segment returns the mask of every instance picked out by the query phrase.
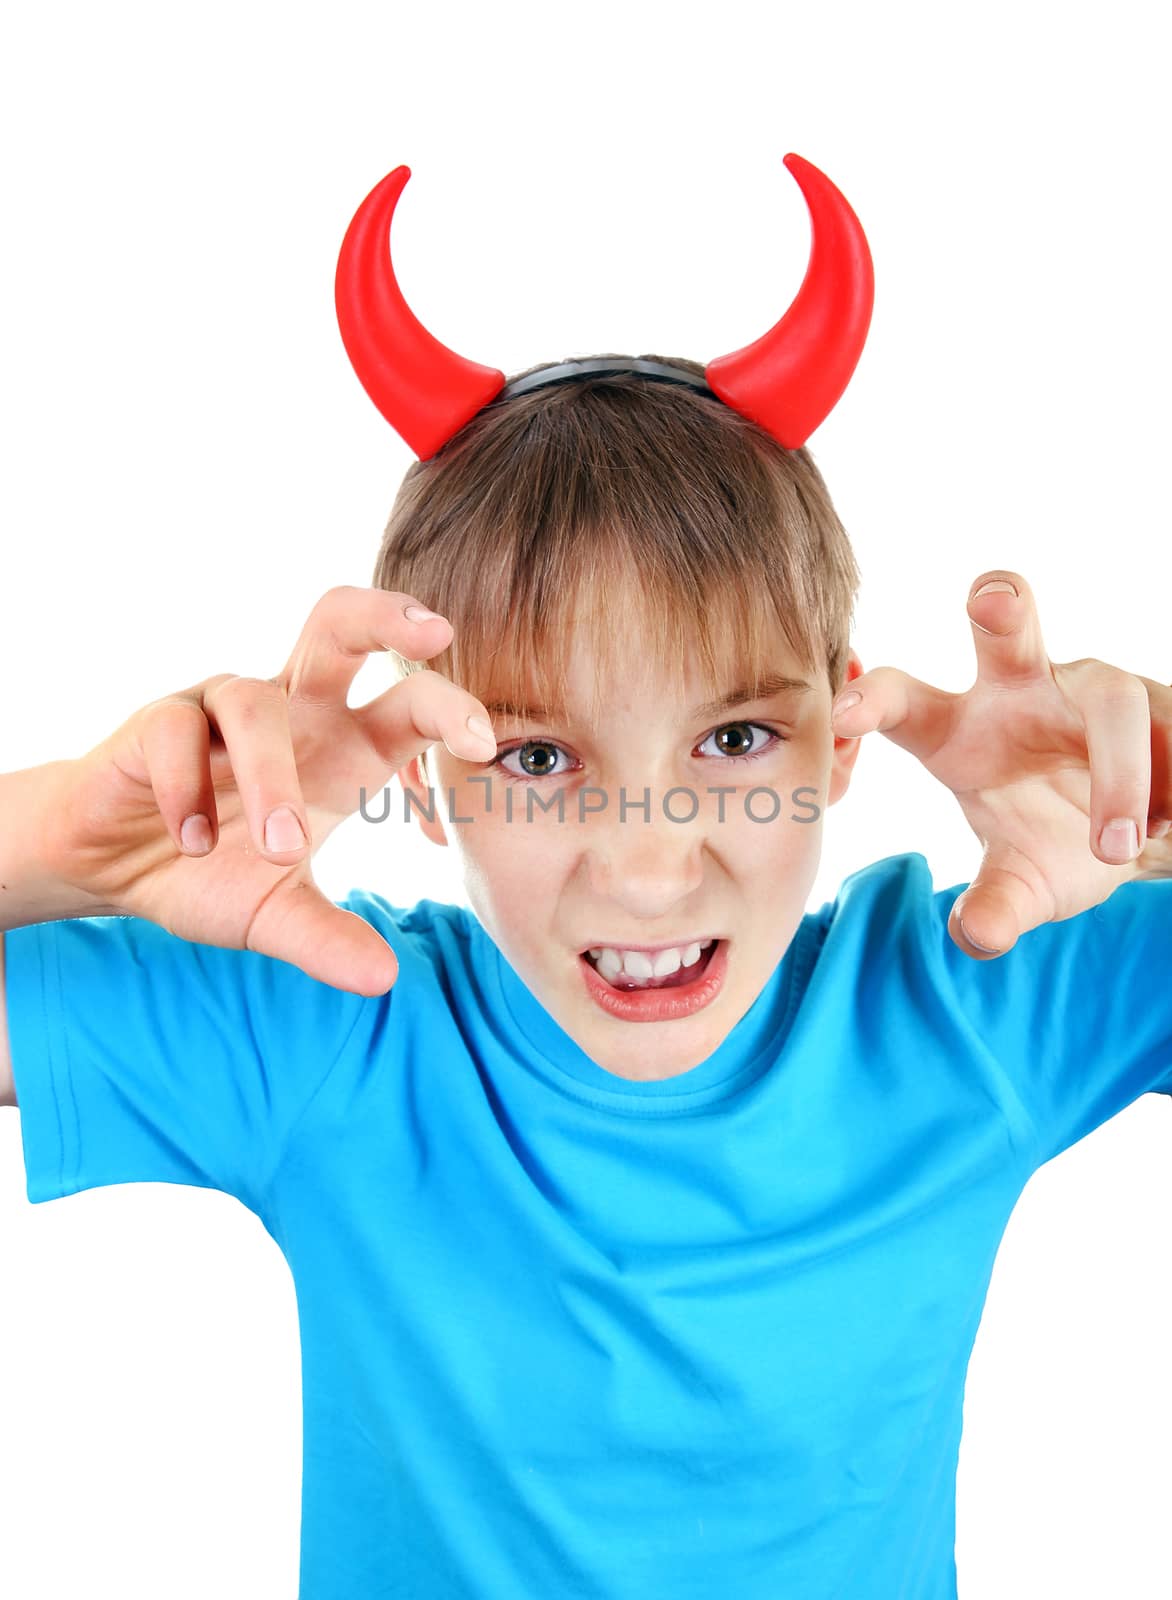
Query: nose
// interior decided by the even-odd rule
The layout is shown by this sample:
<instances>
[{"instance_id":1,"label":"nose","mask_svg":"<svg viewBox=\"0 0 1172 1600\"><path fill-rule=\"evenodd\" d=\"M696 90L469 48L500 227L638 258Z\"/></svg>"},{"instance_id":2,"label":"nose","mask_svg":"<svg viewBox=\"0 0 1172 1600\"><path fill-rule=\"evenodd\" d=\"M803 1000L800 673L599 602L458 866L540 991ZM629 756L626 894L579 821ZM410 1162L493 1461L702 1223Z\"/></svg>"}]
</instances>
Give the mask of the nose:
<instances>
[{"instance_id":1,"label":"nose","mask_svg":"<svg viewBox=\"0 0 1172 1600\"><path fill-rule=\"evenodd\" d=\"M694 895L703 883L705 830L701 822L675 822L654 809L628 808L626 817L592 818L592 839L585 852L591 894L597 903L608 901L636 919L651 921L668 916L674 908Z\"/></svg>"}]
</instances>

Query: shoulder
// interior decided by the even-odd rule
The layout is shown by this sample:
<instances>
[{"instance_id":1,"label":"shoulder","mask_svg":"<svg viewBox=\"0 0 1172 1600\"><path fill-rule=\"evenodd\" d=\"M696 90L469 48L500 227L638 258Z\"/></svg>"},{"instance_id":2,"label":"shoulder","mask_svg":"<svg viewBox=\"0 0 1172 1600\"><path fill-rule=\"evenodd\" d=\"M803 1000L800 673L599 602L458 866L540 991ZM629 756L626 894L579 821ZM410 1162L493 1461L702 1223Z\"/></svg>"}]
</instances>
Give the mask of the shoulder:
<instances>
[{"instance_id":1,"label":"shoulder","mask_svg":"<svg viewBox=\"0 0 1172 1600\"><path fill-rule=\"evenodd\" d=\"M406 935L422 948L435 944L446 937L468 938L475 919L470 910L459 905L423 898L408 906L395 904L377 891L353 887L344 898L335 902L343 909L358 915L381 931L395 929Z\"/></svg>"},{"instance_id":2,"label":"shoulder","mask_svg":"<svg viewBox=\"0 0 1172 1600\"><path fill-rule=\"evenodd\" d=\"M473 964L480 925L471 910L460 905L423 898L410 906L395 904L377 891L355 888L336 904L366 921L388 942L400 962L400 976L413 975L417 978L439 977Z\"/></svg>"},{"instance_id":3,"label":"shoulder","mask_svg":"<svg viewBox=\"0 0 1172 1600\"><path fill-rule=\"evenodd\" d=\"M889 937L931 921L935 891L931 871L925 857L920 852L907 852L883 858L853 872L844 878L833 900L826 902L816 914L825 935L838 942L853 935L865 939L869 930ZM942 893L958 895L962 886Z\"/></svg>"}]
</instances>

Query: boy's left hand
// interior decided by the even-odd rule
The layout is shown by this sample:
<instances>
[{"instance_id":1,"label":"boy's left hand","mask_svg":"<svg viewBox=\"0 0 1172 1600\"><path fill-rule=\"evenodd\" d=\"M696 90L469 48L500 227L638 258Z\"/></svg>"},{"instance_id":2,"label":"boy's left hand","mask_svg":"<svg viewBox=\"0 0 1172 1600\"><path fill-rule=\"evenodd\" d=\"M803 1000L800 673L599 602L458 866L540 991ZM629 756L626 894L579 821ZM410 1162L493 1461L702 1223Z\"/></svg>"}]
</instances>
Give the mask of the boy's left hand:
<instances>
[{"instance_id":1,"label":"boy's left hand","mask_svg":"<svg viewBox=\"0 0 1172 1600\"><path fill-rule=\"evenodd\" d=\"M1067 919L1105 900L1123 882L1138 876L1172 876L1172 688L1091 658L1058 665L1047 657L1032 591L1018 573L986 572L972 584L968 606L978 664L975 685L960 695L929 685L893 667L875 667L844 686L862 692L862 702L833 718L835 736L855 737L877 730L914 755L932 775L952 790L984 849L980 871L954 905L948 932L960 948L978 960L1009 951L1022 934L1045 922ZM1131 820L1137 827L1139 855L1130 859L1099 832L1113 819ZM1000 586L977 595L990 582Z\"/></svg>"}]
</instances>

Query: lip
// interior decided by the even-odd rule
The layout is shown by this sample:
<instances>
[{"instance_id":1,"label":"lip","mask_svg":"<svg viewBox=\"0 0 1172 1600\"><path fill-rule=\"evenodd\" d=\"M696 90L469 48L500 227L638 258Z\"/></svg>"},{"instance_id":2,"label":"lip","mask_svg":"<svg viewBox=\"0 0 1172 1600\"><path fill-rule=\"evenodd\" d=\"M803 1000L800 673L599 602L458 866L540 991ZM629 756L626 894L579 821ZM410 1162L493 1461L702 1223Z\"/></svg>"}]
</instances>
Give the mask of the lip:
<instances>
[{"instance_id":1,"label":"lip","mask_svg":"<svg viewBox=\"0 0 1172 1600\"><path fill-rule=\"evenodd\" d=\"M721 937L713 948L701 973L691 982L674 988L622 991L612 988L596 971L583 953L576 957L590 999L603 1011L616 1020L636 1022L660 1022L686 1018L710 1005L721 991L727 974L729 941Z\"/></svg>"},{"instance_id":2,"label":"lip","mask_svg":"<svg viewBox=\"0 0 1172 1600\"><path fill-rule=\"evenodd\" d=\"M668 949L685 949L694 942L703 945L710 941L719 940L721 936L707 933L677 940L664 941L656 944L645 944L634 942L616 942L605 939L590 940L578 949L579 956L591 949L605 947L623 951L628 950L649 954L655 954Z\"/></svg>"}]
</instances>

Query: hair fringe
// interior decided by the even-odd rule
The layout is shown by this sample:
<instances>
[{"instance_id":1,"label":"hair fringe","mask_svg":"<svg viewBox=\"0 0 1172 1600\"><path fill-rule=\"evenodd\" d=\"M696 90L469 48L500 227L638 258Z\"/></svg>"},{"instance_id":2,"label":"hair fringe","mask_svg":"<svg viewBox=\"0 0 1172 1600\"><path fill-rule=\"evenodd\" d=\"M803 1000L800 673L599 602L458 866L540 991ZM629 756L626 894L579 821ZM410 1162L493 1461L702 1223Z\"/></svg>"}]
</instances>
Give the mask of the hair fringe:
<instances>
[{"instance_id":1,"label":"hair fringe","mask_svg":"<svg viewBox=\"0 0 1172 1600\"><path fill-rule=\"evenodd\" d=\"M779 634L807 671L825 671L833 694L844 682L860 570L820 473L805 446L791 451L714 396L629 374L601 374L555 384L488 405L426 462L413 462L399 488L375 563L374 586L411 594L453 623L450 646L426 663L391 654L401 677L426 668L459 683L485 703L567 705L571 640L582 632L593 656L594 682L589 707L576 706L576 716L595 724L605 683L619 672L656 670L656 684L681 697L696 673L709 698L738 682L755 684L770 667ZM647 355L640 359L673 362L703 377L701 364L682 358ZM521 377L559 363L546 361L512 376Z\"/></svg>"}]
</instances>

